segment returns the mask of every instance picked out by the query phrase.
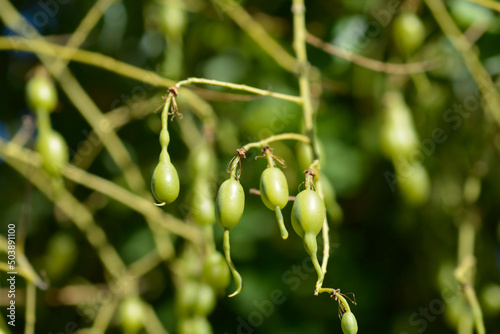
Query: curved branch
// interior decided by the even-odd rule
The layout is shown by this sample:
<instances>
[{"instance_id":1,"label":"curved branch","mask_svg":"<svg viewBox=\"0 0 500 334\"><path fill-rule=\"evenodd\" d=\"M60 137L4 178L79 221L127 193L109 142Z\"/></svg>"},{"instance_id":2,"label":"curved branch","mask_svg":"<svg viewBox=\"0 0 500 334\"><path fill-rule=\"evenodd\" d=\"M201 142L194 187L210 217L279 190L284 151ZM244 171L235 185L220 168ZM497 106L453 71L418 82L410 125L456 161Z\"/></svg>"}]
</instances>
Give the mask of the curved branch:
<instances>
[{"instance_id":1,"label":"curved branch","mask_svg":"<svg viewBox=\"0 0 500 334\"><path fill-rule=\"evenodd\" d=\"M249 86L241 84L235 84L228 82L224 82L215 80L200 78L189 78L179 82L174 86L179 87L189 84L194 83L211 85L224 87L236 90L246 91L255 94L259 95L272 97L293 102L299 104L303 103L301 97L278 93Z\"/></svg>"},{"instance_id":2,"label":"curved branch","mask_svg":"<svg viewBox=\"0 0 500 334\"><path fill-rule=\"evenodd\" d=\"M194 242L200 242L201 235L196 229L178 220L172 216L167 214L163 214L161 210L156 207L149 201L117 185L112 182L68 164L62 171L63 176L77 183L106 195L125 205L164 227L169 231L179 235ZM32 151L18 146L0 139L0 155L6 158L14 160L22 164L37 168L41 165L39 155ZM71 198L72 195L66 192Z\"/></svg>"},{"instance_id":3,"label":"curved branch","mask_svg":"<svg viewBox=\"0 0 500 334\"><path fill-rule=\"evenodd\" d=\"M309 33L306 36L307 43L320 49L325 52L346 60L363 67L375 71L398 75L403 75L424 72L434 69L440 66L441 61L437 59L428 61L403 64L391 63L383 62L362 56L323 41L317 37Z\"/></svg>"}]
</instances>

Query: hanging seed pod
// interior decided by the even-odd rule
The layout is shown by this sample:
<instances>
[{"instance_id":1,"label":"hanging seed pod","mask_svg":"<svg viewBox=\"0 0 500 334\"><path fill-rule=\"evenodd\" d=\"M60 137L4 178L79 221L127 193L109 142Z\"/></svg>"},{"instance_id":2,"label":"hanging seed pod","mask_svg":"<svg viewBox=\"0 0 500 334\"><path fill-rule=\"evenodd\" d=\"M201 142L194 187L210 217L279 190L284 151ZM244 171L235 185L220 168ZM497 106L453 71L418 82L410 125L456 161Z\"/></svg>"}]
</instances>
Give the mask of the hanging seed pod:
<instances>
[{"instance_id":1,"label":"hanging seed pod","mask_svg":"<svg viewBox=\"0 0 500 334\"><path fill-rule=\"evenodd\" d=\"M178 331L179 334L214 334L210 322L204 317L198 316L190 318L182 318L179 320Z\"/></svg>"},{"instance_id":2,"label":"hanging seed pod","mask_svg":"<svg viewBox=\"0 0 500 334\"><path fill-rule=\"evenodd\" d=\"M215 207L216 219L219 225L224 228L223 245L225 257L234 279L237 287L236 291L232 293L229 297L235 296L241 292L243 284L242 279L240 275L235 268L230 256L230 246L229 231L237 225L241 218L244 210L245 197L243 188L237 178L239 174L237 170L240 163L240 159L245 157L245 150L238 150L238 155L232 160L230 172L230 178L222 183L220 187L217 195Z\"/></svg>"},{"instance_id":3,"label":"hanging seed pod","mask_svg":"<svg viewBox=\"0 0 500 334\"><path fill-rule=\"evenodd\" d=\"M179 185L179 178L177 172L170 159L168 151L168 147L170 140L168 129L168 117L171 103L174 101L178 91L174 88L171 88L161 115L162 127L159 140L161 147L161 151L158 164L153 172L151 183L152 194L158 203L157 206L162 206L173 202L178 197L180 188ZM174 110L174 116L178 111Z\"/></svg>"},{"instance_id":4,"label":"hanging seed pod","mask_svg":"<svg viewBox=\"0 0 500 334\"><path fill-rule=\"evenodd\" d=\"M410 109L405 102L401 92L396 91L386 92L384 99L384 114L383 123L381 131L381 147L386 156L392 159L407 158L418 149L418 136L415 129L413 120Z\"/></svg>"},{"instance_id":5,"label":"hanging seed pod","mask_svg":"<svg viewBox=\"0 0 500 334\"><path fill-rule=\"evenodd\" d=\"M125 298L121 303L119 309L119 314L121 319L121 323L126 333L138 333L140 329L144 326L144 322L146 317L145 312L144 306L144 302L137 296L133 295Z\"/></svg>"},{"instance_id":6,"label":"hanging seed pod","mask_svg":"<svg viewBox=\"0 0 500 334\"><path fill-rule=\"evenodd\" d=\"M160 161L154 170L151 182L151 186L152 192L159 206L171 203L178 197L180 189L178 176L177 172L175 168L170 161Z\"/></svg>"},{"instance_id":7,"label":"hanging seed pod","mask_svg":"<svg viewBox=\"0 0 500 334\"><path fill-rule=\"evenodd\" d=\"M275 211L276 217L280 230L283 239L288 239L288 232L286 229L281 211L285 207L288 202L288 196L289 196L287 180L283 172L278 167L271 167L266 169L265 169L261 176L260 183L260 190L263 203L271 210Z\"/></svg>"},{"instance_id":8,"label":"hanging seed pod","mask_svg":"<svg viewBox=\"0 0 500 334\"><path fill-rule=\"evenodd\" d=\"M42 168L53 177L60 177L62 169L68 162L69 156L68 148L63 136L56 131L51 128L39 131L39 135L36 140L35 144L35 148L42 158Z\"/></svg>"},{"instance_id":9,"label":"hanging seed pod","mask_svg":"<svg viewBox=\"0 0 500 334\"><path fill-rule=\"evenodd\" d=\"M344 334L355 334L358 332L358 328L357 321L354 315L351 311L347 311L349 312L344 313L342 317L341 323L341 327Z\"/></svg>"},{"instance_id":10,"label":"hanging seed pod","mask_svg":"<svg viewBox=\"0 0 500 334\"><path fill-rule=\"evenodd\" d=\"M237 288L229 297L235 296L241 292L242 288L242 280L240 275L236 270L230 256L230 249L229 230L236 226L240 220L243 214L245 197L244 195L244 191L240 183L235 178L230 178L222 184L217 195L215 208L217 221L220 226L224 228L223 246L226 259L234 278Z\"/></svg>"},{"instance_id":11,"label":"hanging seed pod","mask_svg":"<svg viewBox=\"0 0 500 334\"><path fill-rule=\"evenodd\" d=\"M425 38L425 28L421 20L415 13L405 12L396 17L393 24L393 37L397 48L403 58L409 58L421 47Z\"/></svg>"},{"instance_id":12,"label":"hanging seed pod","mask_svg":"<svg viewBox=\"0 0 500 334\"><path fill-rule=\"evenodd\" d=\"M296 233L303 239L304 247L310 256L318 276L317 286L321 284L324 278L324 274L319 264L317 257L317 242L316 238L322 228L326 215L325 210L325 206L323 201L316 191L310 189L314 175L311 171L306 171L306 189L301 192L297 195L292 208L292 216L291 214L292 225Z\"/></svg>"},{"instance_id":13,"label":"hanging seed pod","mask_svg":"<svg viewBox=\"0 0 500 334\"><path fill-rule=\"evenodd\" d=\"M195 222L201 226L211 225L215 223L214 206L214 201L213 197L210 182L206 178L202 177L195 180L192 193L190 197L190 211L191 217Z\"/></svg>"},{"instance_id":14,"label":"hanging seed pod","mask_svg":"<svg viewBox=\"0 0 500 334\"><path fill-rule=\"evenodd\" d=\"M412 165L408 165L403 168L401 164L396 164L397 179L399 188L404 198L409 204L417 206L426 202L430 195L431 183L427 172L423 166L417 162Z\"/></svg>"},{"instance_id":15,"label":"hanging seed pod","mask_svg":"<svg viewBox=\"0 0 500 334\"><path fill-rule=\"evenodd\" d=\"M56 108L58 100L57 91L52 80L45 69L41 68L37 68L33 77L28 82L26 89L26 98L30 107L33 111L40 112L50 113Z\"/></svg>"},{"instance_id":16,"label":"hanging seed pod","mask_svg":"<svg viewBox=\"0 0 500 334\"><path fill-rule=\"evenodd\" d=\"M214 289L219 290L225 289L229 285L230 281L230 271L228 266L222 254L216 251L215 251L207 255L203 265L203 278L207 284L211 285Z\"/></svg>"},{"instance_id":17,"label":"hanging seed pod","mask_svg":"<svg viewBox=\"0 0 500 334\"><path fill-rule=\"evenodd\" d=\"M283 239L288 239L288 232L286 229L281 211L285 207L288 202L289 191L288 190L288 184L285 176L281 169L276 167L274 160L275 159L285 166L285 162L281 158L274 156L270 147L266 145L262 150L264 155L268 161L268 168L265 169L261 175L260 182L260 186L261 198L264 204L271 210L275 211L276 219L277 220L281 235Z\"/></svg>"},{"instance_id":18,"label":"hanging seed pod","mask_svg":"<svg viewBox=\"0 0 500 334\"><path fill-rule=\"evenodd\" d=\"M240 183L240 182L233 178L230 178L222 183L217 194L215 210L216 214L216 219L220 226L227 230L234 228L237 225L241 218L244 210L245 197L243 188Z\"/></svg>"}]
</instances>

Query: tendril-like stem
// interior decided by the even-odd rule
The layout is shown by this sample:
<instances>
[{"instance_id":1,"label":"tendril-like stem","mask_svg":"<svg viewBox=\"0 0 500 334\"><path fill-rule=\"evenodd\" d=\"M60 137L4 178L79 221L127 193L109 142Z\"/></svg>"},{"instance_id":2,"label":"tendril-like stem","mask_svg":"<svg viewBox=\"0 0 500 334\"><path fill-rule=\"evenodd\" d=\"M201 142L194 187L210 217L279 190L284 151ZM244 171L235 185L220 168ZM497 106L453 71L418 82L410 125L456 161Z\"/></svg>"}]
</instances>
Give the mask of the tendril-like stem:
<instances>
[{"instance_id":1,"label":"tendril-like stem","mask_svg":"<svg viewBox=\"0 0 500 334\"><path fill-rule=\"evenodd\" d=\"M281 210L279 206L276 206L275 211L276 217L280 231L282 239L287 239L289 235L287 230L284 224L284 220L283 217Z\"/></svg>"},{"instance_id":2,"label":"tendril-like stem","mask_svg":"<svg viewBox=\"0 0 500 334\"><path fill-rule=\"evenodd\" d=\"M312 141L307 136L294 133L282 133L284 134L274 135L269 137L258 142L255 142L249 143L243 146L244 149L248 151L249 149L254 148L259 148L272 142L284 140L295 140L303 142L307 144L308 144Z\"/></svg>"},{"instance_id":3,"label":"tendril-like stem","mask_svg":"<svg viewBox=\"0 0 500 334\"><path fill-rule=\"evenodd\" d=\"M345 312L343 313L349 312L351 311L348 303L344 297L340 294L339 293L335 293L335 295L339 302L340 303L342 304L342 307Z\"/></svg>"},{"instance_id":4,"label":"tendril-like stem","mask_svg":"<svg viewBox=\"0 0 500 334\"><path fill-rule=\"evenodd\" d=\"M178 88L188 84L203 84L224 87L236 90L244 91L258 95L267 96L300 104L302 103L302 99L300 97L291 95L274 92L267 90L261 89L240 84L233 84L233 83L201 78L196 78L192 77L182 81L179 81L175 86Z\"/></svg>"},{"instance_id":5,"label":"tendril-like stem","mask_svg":"<svg viewBox=\"0 0 500 334\"><path fill-rule=\"evenodd\" d=\"M241 276L236 269L231 259L230 252L230 244L229 229L225 229L224 231L223 240L223 247L226 260L233 276L236 286L236 290L231 294L227 297L233 297L239 294L242 290L243 286L243 282Z\"/></svg>"},{"instance_id":6,"label":"tendril-like stem","mask_svg":"<svg viewBox=\"0 0 500 334\"><path fill-rule=\"evenodd\" d=\"M268 167L275 167L276 165L273 158L272 153L271 154L270 150L266 150L264 154L266 156L268 163Z\"/></svg>"},{"instance_id":7,"label":"tendril-like stem","mask_svg":"<svg viewBox=\"0 0 500 334\"><path fill-rule=\"evenodd\" d=\"M310 255L314 267L317 273L318 277L316 285L317 288L322 286L324 278L324 274L322 269L317 258L317 253L315 252Z\"/></svg>"}]
</instances>

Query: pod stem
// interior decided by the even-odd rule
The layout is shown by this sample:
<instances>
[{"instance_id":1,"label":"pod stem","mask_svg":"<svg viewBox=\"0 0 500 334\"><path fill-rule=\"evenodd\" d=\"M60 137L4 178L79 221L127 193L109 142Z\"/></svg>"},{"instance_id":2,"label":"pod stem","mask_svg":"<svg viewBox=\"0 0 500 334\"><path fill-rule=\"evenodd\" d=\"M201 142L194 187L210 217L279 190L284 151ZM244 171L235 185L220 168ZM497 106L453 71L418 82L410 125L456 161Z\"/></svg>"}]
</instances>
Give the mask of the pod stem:
<instances>
[{"instance_id":1,"label":"pod stem","mask_svg":"<svg viewBox=\"0 0 500 334\"><path fill-rule=\"evenodd\" d=\"M348 312L351 312L350 306L349 305L345 299L341 294L337 294L336 296L338 299L340 303L342 303L344 311L345 311L344 314Z\"/></svg>"},{"instance_id":2,"label":"pod stem","mask_svg":"<svg viewBox=\"0 0 500 334\"><path fill-rule=\"evenodd\" d=\"M173 95L169 94L166 99L161 115L161 117L162 129L168 131L168 120L169 112L172 100L172 96Z\"/></svg>"},{"instance_id":3,"label":"pod stem","mask_svg":"<svg viewBox=\"0 0 500 334\"><path fill-rule=\"evenodd\" d=\"M226 260L232 274L237 288L236 289L233 293L229 295L229 297L233 297L240 293L242 289L243 285L243 282L241 276L236 269L231 259L230 252L230 244L229 229L225 229L224 231L223 240L223 247Z\"/></svg>"},{"instance_id":4,"label":"pod stem","mask_svg":"<svg viewBox=\"0 0 500 334\"><path fill-rule=\"evenodd\" d=\"M287 239L289 235L287 230L284 224L284 221L283 216L281 210L279 206L276 206L275 211L276 217L281 234L282 239Z\"/></svg>"},{"instance_id":5,"label":"pod stem","mask_svg":"<svg viewBox=\"0 0 500 334\"><path fill-rule=\"evenodd\" d=\"M39 133L44 132L48 132L52 127L51 125L51 121L49 113L43 110L39 109L37 109L35 113L37 118L37 124Z\"/></svg>"},{"instance_id":6,"label":"pod stem","mask_svg":"<svg viewBox=\"0 0 500 334\"><path fill-rule=\"evenodd\" d=\"M272 154L271 152L266 150L265 155L268 161L269 168L274 167L276 166L273 159Z\"/></svg>"},{"instance_id":7,"label":"pod stem","mask_svg":"<svg viewBox=\"0 0 500 334\"><path fill-rule=\"evenodd\" d=\"M318 279L316 285L316 289L321 288L324 278L324 274L322 269L318 261L316 252L314 252L310 254L311 259L318 276Z\"/></svg>"}]
</instances>

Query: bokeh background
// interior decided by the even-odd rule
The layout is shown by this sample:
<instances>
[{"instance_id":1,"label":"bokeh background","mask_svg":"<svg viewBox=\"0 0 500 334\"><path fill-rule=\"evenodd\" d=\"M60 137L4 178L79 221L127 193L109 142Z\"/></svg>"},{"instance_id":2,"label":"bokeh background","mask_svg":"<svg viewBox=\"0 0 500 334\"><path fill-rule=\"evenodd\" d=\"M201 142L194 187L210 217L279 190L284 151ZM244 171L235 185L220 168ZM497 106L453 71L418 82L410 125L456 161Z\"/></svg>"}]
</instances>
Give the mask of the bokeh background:
<instances>
[{"instance_id":1,"label":"bokeh background","mask_svg":"<svg viewBox=\"0 0 500 334\"><path fill-rule=\"evenodd\" d=\"M355 293L357 305L352 307L362 333L456 333L457 317L464 317L463 302L453 271L457 264L458 226L472 214L476 233L475 256L477 260L474 285L483 311L487 333L497 333L500 326L500 212L496 204L500 194L500 134L492 116L484 111L484 99L466 118L454 112L455 122L445 121L444 114L475 94L477 87L462 59L441 31L429 10L421 1L399 2L349 0L341 1L306 1L308 31L325 41L358 54L385 62L404 63L395 47L392 24L398 13L410 7L425 25L425 42L409 62L439 58L439 66L421 75L395 76L371 70L308 46L308 57L314 71L313 97L317 103L317 135L322 145L322 170L335 189L343 215L342 222L331 222L331 255L324 285ZM297 76L284 70L220 9L217 1L199 0L173 1L167 15L162 1L127 1L114 2L81 46L174 80L197 77L244 84L298 96ZM272 214L257 196L247 193L245 212L239 225L231 231L232 257L246 284L242 293L234 298L219 296L215 310L208 318L215 333L341 333L337 303L326 295L312 296L316 277L304 264L307 259L301 240L290 228L290 203L284 210L285 221L291 232L288 241L281 240ZM26 179L0 160L0 224L5 235L7 224L16 222L30 210L25 252L36 271L49 275L51 287L37 293L36 333L69 333L66 324L73 321L79 330L91 325L79 310L84 304L99 309L99 302L90 295L75 297L74 305L64 305L59 292L67 286L104 286L107 278L95 252L78 229L37 189L28 185ZM146 180L150 179L159 151L160 115L154 112L166 91L89 65L71 62L68 66L87 93L103 112L127 105L135 117L117 131ZM290 102L246 95L238 99L226 88L204 86L200 93L211 105L218 116L216 148L220 184L226 177L226 168L237 147L273 134L302 131L302 108ZM383 96L392 87L397 87L409 107L419 141L432 137L434 129L441 128L448 138L422 159L431 184L427 199L418 203L410 203L398 187L394 191L386 180L387 173L395 173L393 164L383 153L380 142L384 111ZM81 202L95 209L95 218L127 264L155 249L152 234L142 216L109 198L77 185L72 192ZM25 84L39 59L32 53L9 50L0 50L0 136L8 142L19 129L24 118L34 115L25 101ZM467 1L446 1L455 23L474 41L474 49L495 83L500 69L500 20L497 12ZM36 27L51 42L64 44L95 1L53 1L14 1L15 6L27 20L35 24L35 13L46 12L47 23ZM151 305L169 333L177 333L172 271L168 264L159 265L140 279L141 297ZM239 3L292 55L293 28L290 1L247 0ZM170 123L171 142L168 150L181 178L181 197L162 209L183 220L191 182L187 147L178 124L184 120L177 119ZM92 130L59 86L59 105L52 117L53 127L64 136L73 154ZM274 153L287 161L286 173L291 195L296 195L303 176L293 141L274 144ZM96 158L87 170L126 188L123 176L106 151L96 144ZM258 188L259 176L267 164L254 149L243 162L241 182L245 189ZM24 321L23 297L24 281L18 277L17 325L2 330L21 333ZM5 274L1 272L1 315L6 314ZM108 329L109 333L124 332L117 312ZM179 111L190 118L190 105L179 96ZM213 226L218 250L222 250L222 228ZM268 304L278 289L283 294L279 303ZM15 34L0 22L2 37ZM181 252L186 242L175 238L176 251ZM456 298L446 299L442 292L448 288ZM477 200L467 203L469 191L477 194ZM54 16L44 4L57 4ZM25 145L32 146L36 133ZM432 89L418 89L428 84Z\"/></svg>"}]
</instances>

